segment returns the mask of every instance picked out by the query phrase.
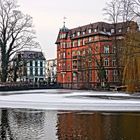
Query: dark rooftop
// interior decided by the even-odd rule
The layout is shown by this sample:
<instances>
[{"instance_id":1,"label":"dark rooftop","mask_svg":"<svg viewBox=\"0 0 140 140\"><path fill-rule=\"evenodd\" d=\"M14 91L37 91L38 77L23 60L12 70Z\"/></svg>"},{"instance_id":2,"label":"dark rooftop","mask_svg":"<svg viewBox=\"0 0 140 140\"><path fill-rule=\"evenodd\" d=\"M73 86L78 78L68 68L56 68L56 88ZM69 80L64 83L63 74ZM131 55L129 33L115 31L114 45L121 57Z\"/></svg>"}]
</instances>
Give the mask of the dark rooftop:
<instances>
[{"instance_id":1,"label":"dark rooftop","mask_svg":"<svg viewBox=\"0 0 140 140\"><path fill-rule=\"evenodd\" d=\"M45 60L45 58L42 52L34 51L19 51L21 52L16 52L18 53L14 56L16 57L19 53L20 55L22 60L23 59L36 59Z\"/></svg>"}]
</instances>

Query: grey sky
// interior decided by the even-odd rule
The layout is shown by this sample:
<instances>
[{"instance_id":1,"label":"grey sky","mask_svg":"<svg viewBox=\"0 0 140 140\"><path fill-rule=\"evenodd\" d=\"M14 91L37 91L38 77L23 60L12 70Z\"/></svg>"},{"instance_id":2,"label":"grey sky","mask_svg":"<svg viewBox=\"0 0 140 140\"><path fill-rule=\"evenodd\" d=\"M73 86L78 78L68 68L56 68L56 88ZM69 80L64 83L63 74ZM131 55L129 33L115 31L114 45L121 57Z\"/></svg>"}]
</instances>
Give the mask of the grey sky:
<instances>
[{"instance_id":1,"label":"grey sky","mask_svg":"<svg viewBox=\"0 0 140 140\"><path fill-rule=\"evenodd\" d=\"M33 21L37 35L37 39L41 45L43 52L44 52L47 59L51 59L56 57L56 47L55 43L58 33L59 29L63 26L63 16L67 17L66 22L66 27L71 28L73 28L91 23L104 20L103 13L102 9L105 7L105 3L109 0L59 0L18 0L20 7L21 11L30 15L33 17Z\"/></svg>"}]
</instances>

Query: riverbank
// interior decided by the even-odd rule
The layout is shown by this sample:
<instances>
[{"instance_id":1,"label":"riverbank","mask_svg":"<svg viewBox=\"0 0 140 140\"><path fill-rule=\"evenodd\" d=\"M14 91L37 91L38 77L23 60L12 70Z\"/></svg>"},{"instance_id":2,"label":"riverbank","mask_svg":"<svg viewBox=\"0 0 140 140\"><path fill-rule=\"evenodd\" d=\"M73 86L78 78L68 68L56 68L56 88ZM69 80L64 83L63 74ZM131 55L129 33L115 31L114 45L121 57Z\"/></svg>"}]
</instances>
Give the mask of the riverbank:
<instances>
[{"instance_id":1,"label":"riverbank","mask_svg":"<svg viewBox=\"0 0 140 140\"><path fill-rule=\"evenodd\" d=\"M52 84L52 85L40 83L41 84L37 83L39 84L28 83L24 83L20 82L18 83L3 83L5 84L1 83L0 86L0 91L13 91L24 90L28 90L43 89L59 89L60 87L56 84Z\"/></svg>"}]
</instances>

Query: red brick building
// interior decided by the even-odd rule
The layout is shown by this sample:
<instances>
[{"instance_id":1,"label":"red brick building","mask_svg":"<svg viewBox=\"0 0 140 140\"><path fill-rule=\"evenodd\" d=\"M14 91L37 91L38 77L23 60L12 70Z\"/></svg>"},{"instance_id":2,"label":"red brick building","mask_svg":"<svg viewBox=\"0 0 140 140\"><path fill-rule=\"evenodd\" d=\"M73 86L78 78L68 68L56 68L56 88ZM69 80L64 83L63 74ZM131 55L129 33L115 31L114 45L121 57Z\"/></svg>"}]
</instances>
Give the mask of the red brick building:
<instances>
[{"instance_id":1,"label":"red brick building","mask_svg":"<svg viewBox=\"0 0 140 140\"><path fill-rule=\"evenodd\" d=\"M117 40L122 40L124 33L126 33L130 28L128 25L127 28L123 28L124 23L117 23L114 29L114 25L112 24L107 23L103 22L98 22L96 23L90 24L83 26L71 29L66 28L65 25L60 29L57 40L56 39L57 49L57 82L63 86L65 88L79 88L77 89L86 88L97 88L95 87L100 86L104 87L106 85L104 84L114 85L118 84L118 71L117 73L118 68L116 64L116 60L115 53L116 49L113 44L114 36L115 36Z\"/></svg>"}]
</instances>

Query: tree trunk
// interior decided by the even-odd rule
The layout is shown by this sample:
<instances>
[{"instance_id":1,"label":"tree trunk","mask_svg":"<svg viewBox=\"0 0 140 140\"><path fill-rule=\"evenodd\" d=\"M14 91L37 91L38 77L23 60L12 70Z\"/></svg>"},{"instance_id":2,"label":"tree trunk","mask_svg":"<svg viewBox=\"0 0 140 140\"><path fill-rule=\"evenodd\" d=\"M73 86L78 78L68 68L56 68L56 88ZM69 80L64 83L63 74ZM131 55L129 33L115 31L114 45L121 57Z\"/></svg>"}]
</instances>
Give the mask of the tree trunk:
<instances>
[{"instance_id":1,"label":"tree trunk","mask_svg":"<svg viewBox=\"0 0 140 140\"><path fill-rule=\"evenodd\" d=\"M2 109L1 112L1 137L0 135L1 140L6 140L7 138L8 136L9 138L9 140L13 140L13 137L11 133L10 127L8 121L8 110L6 109Z\"/></svg>"},{"instance_id":2,"label":"tree trunk","mask_svg":"<svg viewBox=\"0 0 140 140\"><path fill-rule=\"evenodd\" d=\"M6 82L8 73L8 58L5 52L5 50L2 50L1 56L2 54L1 58L2 56L1 61L1 70L2 68L1 73L1 82Z\"/></svg>"}]
</instances>

